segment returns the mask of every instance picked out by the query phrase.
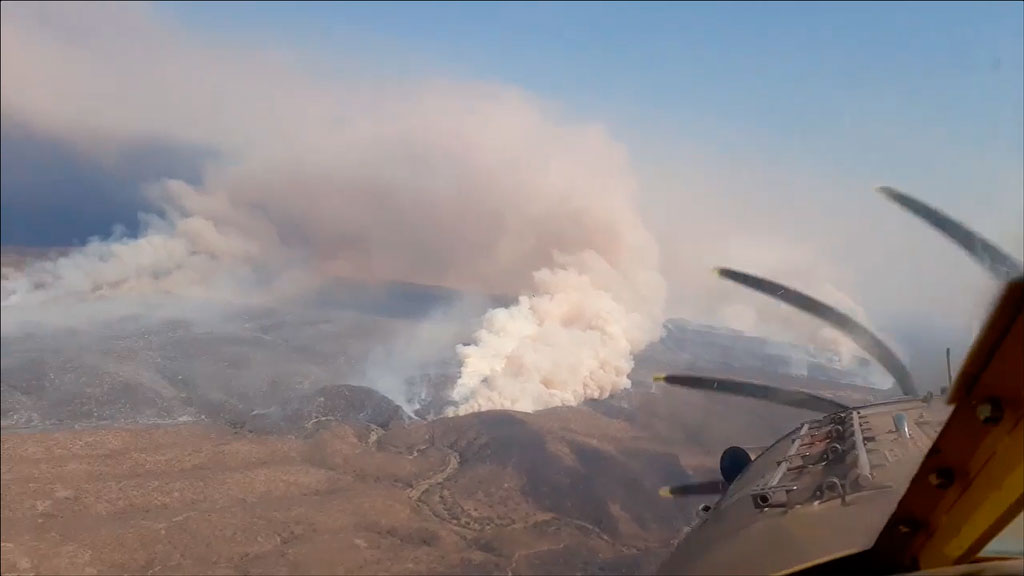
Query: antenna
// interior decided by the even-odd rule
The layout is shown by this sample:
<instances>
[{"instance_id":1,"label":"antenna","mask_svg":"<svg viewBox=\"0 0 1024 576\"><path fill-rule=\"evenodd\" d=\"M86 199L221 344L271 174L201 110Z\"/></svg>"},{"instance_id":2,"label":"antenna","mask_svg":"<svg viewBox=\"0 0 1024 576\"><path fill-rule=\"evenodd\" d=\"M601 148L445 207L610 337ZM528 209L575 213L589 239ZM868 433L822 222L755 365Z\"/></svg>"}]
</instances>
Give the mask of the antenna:
<instances>
[{"instance_id":1,"label":"antenna","mask_svg":"<svg viewBox=\"0 0 1024 576\"><path fill-rule=\"evenodd\" d=\"M948 389L952 389L952 376L950 355L951 351L950 352L950 347L946 347L946 355L947 377L947 383Z\"/></svg>"}]
</instances>

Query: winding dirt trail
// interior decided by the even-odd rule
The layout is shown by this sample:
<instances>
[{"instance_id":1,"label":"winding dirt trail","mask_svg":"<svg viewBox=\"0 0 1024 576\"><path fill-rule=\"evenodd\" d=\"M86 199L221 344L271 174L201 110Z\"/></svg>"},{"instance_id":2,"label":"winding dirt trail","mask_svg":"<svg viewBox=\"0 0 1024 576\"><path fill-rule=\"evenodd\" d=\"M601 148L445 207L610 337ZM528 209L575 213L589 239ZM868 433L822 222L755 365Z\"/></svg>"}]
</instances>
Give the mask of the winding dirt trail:
<instances>
[{"instance_id":1,"label":"winding dirt trail","mask_svg":"<svg viewBox=\"0 0 1024 576\"><path fill-rule=\"evenodd\" d=\"M512 576L518 562L521 557L530 555L536 553L553 550L558 550L565 547L567 543L561 543L561 544L549 546L528 550L517 552L513 556L512 561L506 572L507 576Z\"/></svg>"},{"instance_id":2,"label":"winding dirt trail","mask_svg":"<svg viewBox=\"0 0 1024 576\"><path fill-rule=\"evenodd\" d=\"M447 464L444 470L417 483L408 491L408 497L418 504L424 492L430 488L443 482L458 470L459 464L459 458L457 453L447 448L448 458Z\"/></svg>"}]
</instances>

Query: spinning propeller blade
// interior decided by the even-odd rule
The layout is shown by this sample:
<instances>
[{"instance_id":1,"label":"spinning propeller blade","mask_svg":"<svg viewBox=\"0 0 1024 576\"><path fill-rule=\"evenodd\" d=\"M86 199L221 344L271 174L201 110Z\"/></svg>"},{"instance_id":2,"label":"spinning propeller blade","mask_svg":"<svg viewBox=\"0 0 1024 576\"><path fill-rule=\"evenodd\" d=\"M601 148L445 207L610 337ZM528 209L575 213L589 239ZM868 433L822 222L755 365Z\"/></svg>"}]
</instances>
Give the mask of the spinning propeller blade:
<instances>
[{"instance_id":1,"label":"spinning propeller blade","mask_svg":"<svg viewBox=\"0 0 1024 576\"><path fill-rule=\"evenodd\" d=\"M718 495L724 493L728 488L728 484L720 480L711 480L707 481L663 487L659 490L659 494L663 497L667 498L698 495Z\"/></svg>"},{"instance_id":2,"label":"spinning propeller blade","mask_svg":"<svg viewBox=\"0 0 1024 576\"><path fill-rule=\"evenodd\" d=\"M720 276L792 306L824 322L846 335L887 370L893 377L902 393L907 396L919 396L918 392L905 365L890 347L867 328L846 314L802 292L776 282L743 272L727 268L718 268L717 272Z\"/></svg>"},{"instance_id":3,"label":"spinning propeller blade","mask_svg":"<svg viewBox=\"0 0 1024 576\"><path fill-rule=\"evenodd\" d=\"M883 186L876 190L884 196L921 219L963 248L973 259L986 269L998 280L1008 282L1024 274L1024 265L1012 256L1006 253L992 243L963 224L942 212L894 188Z\"/></svg>"},{"instance_id":4,"label":"spinning propeller blade","mask_svg":"<svg viewBox=\"0 0 1024 576\"><path fill-rule=\"evenodd\" d=\"M654 377L655 381L659 381L676 386L758 399L780 405L824 413L830 413L848 409L848 406L840 402L799 390L782 389L754 382L734 379L684 375L663 375Z\"/></svg>"}]
</instances>

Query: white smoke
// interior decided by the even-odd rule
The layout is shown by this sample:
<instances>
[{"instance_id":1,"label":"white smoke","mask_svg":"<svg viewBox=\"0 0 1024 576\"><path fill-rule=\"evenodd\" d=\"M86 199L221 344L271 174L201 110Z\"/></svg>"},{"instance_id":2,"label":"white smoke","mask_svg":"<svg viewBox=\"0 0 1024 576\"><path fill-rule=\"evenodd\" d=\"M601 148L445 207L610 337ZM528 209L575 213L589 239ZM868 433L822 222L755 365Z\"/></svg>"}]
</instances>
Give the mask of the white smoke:
<instances>
[{"instance_id":1,"label":"white smoke","mask_svg":"<svg viewBox=\"0 0 1024 576\"><path fill-rule=\"evenodd\" d=\"M78 300L118 293L146 293L163 291L187 295L191 293L207 295L211 292L208 280L225 274L222 265L232 266L252 260L256 254L255 248L244 238L224 234L215 223L202 217L169 215L165 218L144 214L141 236L137 238L124 237L120 232L107 240L94 239L85 246L57 259L32 262L22 273L14 275L3 284L3 305L37 305L60 300ZM186 186L179 182L168 182L168 190L180 189Z\"/></svg>"},{"instance_id":2,"label":"white smoke","mask_svg":"<svg viewBox=\"0 0 1024 576\"><path fill-rule=\"evenodd\" d=\"M804 180L808 166L772 165L776 156L757 151L769 173L728 149L724 161L714 162L671 146L651 146L666 174L644 185L644 219L637 212L638 188L627 152L601 126L567 121L556 110L515 88L477 82L402 80L375 75L313 74L290 55L233 47L182 31L146 4L2 3L0 64L2 114L33 131L71 143L102 162L147 139L214 152L198 183L163 182L138 239L121 236L95 242L57 261L2 273L3 331L17 330L24 319L76 324L103 315L207 311L234 303L282 298L335 276L384 281L399 279L492 293L525 295L515 306L488 313L474 343L458 350L464 366L454 393L459 412L500 406L528 410L608 395L626 385L631 353L658 334L665 300L659 257L672 287L672 314L769 336L829 346L849 360L853 344L781 304L713 278L712 266L731 266L770 277L829 301L860 320L867 319L851 302L863 303L878 324L907 309L917 315L965 316L963 293L987 295L991 282L932 232L871 195L874 182L836 182L831 173ZM829 290L837 286L854 297L846 301ZM1011 240L1020 249L1019 217ZM1008 191L1020 197L1016 179Z\"/></svg>"},{"instance_id":3,"label":"white smoke","mask_svg":"<svg viewBox=\"0 0 1024 576\"><path fill-rule=\"evenodd\" d=\"M457 405L449 412L458 414L490 409L507 409L531 411L563 405L575 405L586 399L603 398L630 386L628 376L633 367L632 354L660 336L665 289L662 280L648 270L639 269L631 276L613 268L597 254L590 252L559 259L559 268L540 270L534 274L535 292L520 297L516 305L489 311L484 318L484 326L476 335L476 343L458 348L462 363L461 375L452 393Z\"/></svg>"},{"instance_id":4,"label":"white smoke","mask_svg":"<svg viewBox=\"0 0 1024 576\"><path fill-rule=\"evenodd\" d=\"M403 280L497 293L515 293L526 288L533 270L536 291L511 309L488 312L478 345L461 349L463 372L455 393L464 411L512 406L528 410L604 396L626 385L632 352L658 336L665 290L658 271L657 247L633 207L636 187L627 154L600 126L564 122L537 100L513 88L468 82L389 82L359 78L316 78L263 53L230 50L176 30L145 6L4 5L2 25L3 114L41 132L76 143L86 154L116 155L123 143L149 137L216 150L198 186L166 181L153 192L155 213L145 216L140 237L98 240L55 261L37 264L3 281L4 331L16 328L11 318L40 315L49 306L102 300L105 313L118 314L116 303L166 297L229 302L278 298L335 276L384 281Z\"/></svg>"},{"instance_id":5,"label":"white smoke","mask_svg":"<svg viewBox=\"0 0 1024 576\"><path fill-rule=\"evenodd\" d=\"M451 361L456 360L454 353L457 346L480 320L490 305L488 299L463 294L453 303L441 306L410 328L405 329L384 346L371 350L365 365L364 382L372 383L374 388L388 396L411 414L416 414L419 409L426 408L429 414L433 413L431 404L443 402L450 383ZM445 379L438 383L438 378Z\"/></svg>"}]
</instances>

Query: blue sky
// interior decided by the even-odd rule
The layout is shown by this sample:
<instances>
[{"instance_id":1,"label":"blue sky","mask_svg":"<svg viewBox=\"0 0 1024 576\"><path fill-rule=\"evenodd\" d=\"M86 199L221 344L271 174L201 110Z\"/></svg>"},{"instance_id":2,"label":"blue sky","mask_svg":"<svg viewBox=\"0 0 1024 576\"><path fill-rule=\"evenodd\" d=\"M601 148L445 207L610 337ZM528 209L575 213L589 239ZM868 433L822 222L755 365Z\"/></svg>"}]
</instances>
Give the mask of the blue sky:
<instances>
[{"instance_id":1,"label":"blue sky","mask_svg":"<svg viewBox=\"0 0 1024 576\"><path fill-rule=\"evenodd\" d=\"M329 60L332 54L359 54L408 73L445 74L515 84L561 104L573 113L602 121L635 152L653 151L683 138L724 155L761 155L769 148L777 161L792 161L820 170L823 175L907 179L941 166L951 169L943 195L953 195L982 176L984 185L1003 190L975 193L1006 198L1021 195L1024 148L1024 4L1017 2L980 3L701 3L264 3L161 4L187 27L223 36L259 37L261 43L307 51Z\"/></svg>"}]
</instances>

